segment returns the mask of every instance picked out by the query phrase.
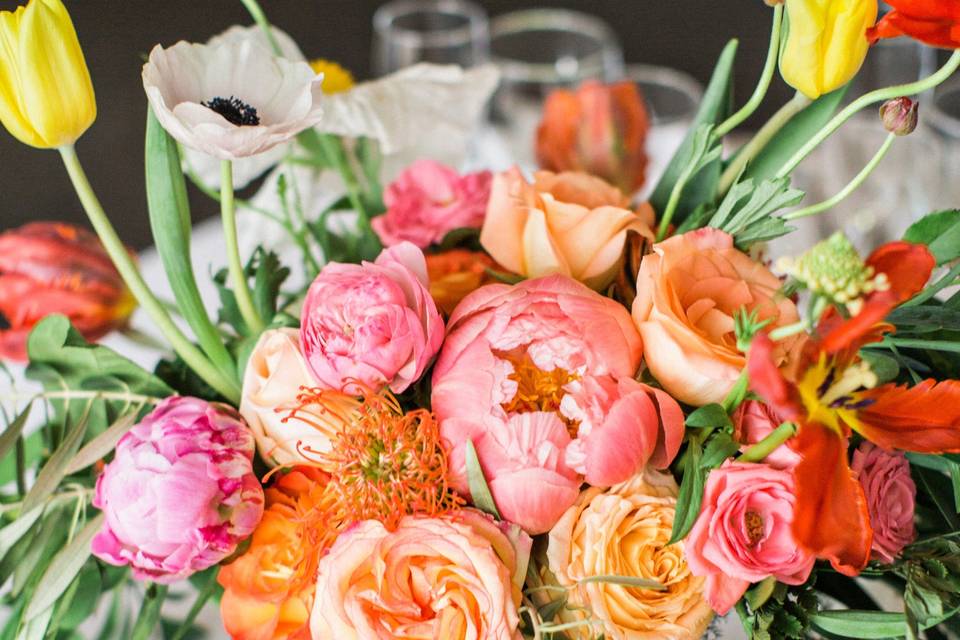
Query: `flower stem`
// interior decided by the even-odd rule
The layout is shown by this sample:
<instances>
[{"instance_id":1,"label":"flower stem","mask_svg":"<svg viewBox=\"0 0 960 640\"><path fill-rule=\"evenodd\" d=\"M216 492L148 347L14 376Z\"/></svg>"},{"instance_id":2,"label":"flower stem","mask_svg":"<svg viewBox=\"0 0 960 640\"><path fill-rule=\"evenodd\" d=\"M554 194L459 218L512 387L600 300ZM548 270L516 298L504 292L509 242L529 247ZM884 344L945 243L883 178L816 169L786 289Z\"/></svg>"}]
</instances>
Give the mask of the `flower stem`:
<instances>
[{"instance_id":1,"label":"flower stem","mask_svg":"<svg viewBox=\"0 0 960 640\"><path fill-rule=\"evenodd\" d=\"M767 145L791 119L810 104L810 100L798 91L792 99L782 106L740 151L727 168L721 177L718 190L721 195L725 194L739 177L742 171Z\"/></svg>"},{"instance_id":2,"label":"flower stem","mask_svg":"<svg viewBox=\"0 0 960 640\"><path fill-rule=\"evenodd\" d=\"M821 202L781 216L785 220L792 220L815 215L832 208L845 199L857 189L876 168L887 154L897 136L893 133L890 133L876 154L852 181L836 194L830 198Z\"/></svg>"},{"instance_id":3,"label":"flower stem","mask_svg":"<svg viewBox=\"0 0 960 640\"><path fill-rule=\"evenodd\" d=\"M714 133L716 137L720 138L732 131L753 114L762 102L768 91L776 69L781 40L781 33L783 20L784 4L779 4L774 8L772 29L766 62L757 86L748 102L738 111L718 126Z\"/></svg>"},{"instance_id":4,"label":"flower stem","mask_svg":"<svg viewBox=\"0 0 960 640\"><path fill-rule=\"evenodd\" d=\"M260 6L257 0L241 0L241 1L257 25L263 30L270 45L274 52L278 56L283 56L282 51L263 10Z\"/></svg>"},{"instance_id":5,"label":"flower stem","mask_svg":"<svg viewBox=\"0 0 960 640\"><path fill-rule=\"evenodd\" d=\"M236 382L223 374L183 333L173 321L170 315L146 283L98 200L80 163L73 146L59 147L63 162L79 199L107 252L120 274L140 305L147 311L176 352L190 368L227 399L236 403L240 398L240 390Z\"/></svg>"},{"instance_id":6,"label":"flower stem","mask_svg":"<svg viewBox=\"0 0 960 640\"><path fill-rule=\"evenodd\" d=\"M785 422L778 427L759 442L752 446L738 458L738 462L761 462L783 444L797 433L797 428L795 424L789 422Z\"/></svg>"},{"instance_id":7,"label":"flower stem","mask_svg":"<svg viewBox=\"0 0 960 640\"><path fill-rule=\"evenodd\" d=\"M950 77L960 66L960 49L957 49L944 66L928 77L915 82L876 90L863 95L845 108L814 136L807 141L778 171L777 177L784 177L793 171L814 149L831 135L844 123L854 115L864 108L896 97L917 95L937 86Z\"/></svg>"},{"instance_id":8,"label":"flower stem","mask_svg":"<svg viewBox=\"0 0 960 640\"><path fill-rule=\"evenodd\" d=\"M666 237L672 217L673 217L679 204L685 186L692 176L696 165L691 161L680 175L675 183L666 207L660 221L656 238L657 243L661 241Z\"/></svg>"},{"instance_id":9,"label":"flower stem","mask_svg":"<svg viewBox=\"0 0 960 640\"><path fill-rule=\"evenodd\" d=\"M253 335L258 335L264 330L264 323L253 302L244 267L240 257L239 252L232 172L232 162L224 159L221 163L221 188L220 192L221 212L225 239L227 247L228 267L240 313L245 323Z\"/></svg>"}]
</instances>

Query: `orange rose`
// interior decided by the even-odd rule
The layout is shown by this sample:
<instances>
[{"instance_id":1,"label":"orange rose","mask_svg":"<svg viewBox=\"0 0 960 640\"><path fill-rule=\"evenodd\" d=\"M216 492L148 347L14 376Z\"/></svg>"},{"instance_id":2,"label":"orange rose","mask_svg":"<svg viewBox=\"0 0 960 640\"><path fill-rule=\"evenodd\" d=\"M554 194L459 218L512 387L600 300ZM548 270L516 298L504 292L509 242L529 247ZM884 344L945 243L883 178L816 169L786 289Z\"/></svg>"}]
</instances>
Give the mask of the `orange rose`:
<instances>
[{"instance_id":1,"label":"orange rose","mask_svg":"<svg viewBox=\"0 0 960 640\"><path fill-rule=\"evenodd\" d=\"M597 290L603 289L614 279L622 263L628 232L637 232L652 241L651 218L648 206L638 213L628 209L629 201L622 192L601 179L582 173L570 172L555 174L548 172L537 172L533 185L527 182L516 167L495 177L480 242L489 254L508 271L532 278L558 273L574 278Z\"/></svg>"},{"instance_id":2,"label":"orange rose","mask_svg":"<svg viewBox=\"0 0 960 640\"><path fill-rule=\"evenodd\" d=\"M321 555L334 540L336 527L329 520L333 506L331 497L324 491L328 476L313 467L297 467L281 477L266 492L266 509L246 551L233 562L221 568L218 580L225 590L221 601L221 614L225 628L234 640L310 640L309 619L314 597L317 568Z\"/></svg>"},{"instance_id":3,"label":"orange rose","mask_svg":"<svg viewBox=\"0 0 960 640\"><path fill-rule=\"evenodd\" d=\"M731 236L716 229L705 228L671 238L654 246L654 253L643 257L637 283L637 295L633 305L633 316L643 338L646 364L665 390L680 401L697 406L723 401L745 365L745 356L737 349L733 318L739 310L757 311L759 319L770 319L769 329L798 322L799 318L794 302L778 294L782 282L765 267L734 248ZM778 366L787 365L801 338L797 337L777 343L775 355Z\"/></svg>"},{"instance_id":4,"label":"orange rose","mask_svg":"<svg viewBox=\"0 0 960 640\"><path fill-rule=\"evenodd\" d=\"M496 269L495 263L486 253L461 249L454 249L446 252L426 255L430 293L439 308L446 316L450 315L462 299L481 286L493 282L494 278L488 274L487 268Z\"/></svg>"}]
</instances>

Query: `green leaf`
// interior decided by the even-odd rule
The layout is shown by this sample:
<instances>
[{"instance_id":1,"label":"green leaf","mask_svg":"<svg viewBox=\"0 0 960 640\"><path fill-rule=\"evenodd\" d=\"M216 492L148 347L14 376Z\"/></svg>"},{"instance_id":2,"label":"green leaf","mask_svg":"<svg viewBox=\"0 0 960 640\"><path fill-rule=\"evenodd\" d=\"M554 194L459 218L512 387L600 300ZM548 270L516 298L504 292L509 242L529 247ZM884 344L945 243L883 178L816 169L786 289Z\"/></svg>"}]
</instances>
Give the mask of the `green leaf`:
<instances>
[{"instance_id":1,"label":"green leaf","mask_svg":"<svg viewBox=\"0 0 960 640\"><path fill-rule=\"evenodd\" d=\"M618 575L596 575L583 578L577 581L578 584L599 583L613 584L657 591L664 591L668 588L659 581L632 576Z\"/></svg>"},{"instance_id":2,"label":"green leaf","mask_svg":"<svg viewBox=\"0 0 960 640\"><path fill-rule=\"evenodd\" d=\"M159 622L162 605L168 590L167 586L156 584L150 584L147 590L134 628L130 636L130 640L147 640Z\"/></svg>"},{"instance_id":3,"label":"green leaf","mask_svg":"<svg viewBox=\"0 0 960 640\"><path fill-rule=\"evenodd\" d=\"M745 594L745 599L752 610L756 610L763 606L771 597L777 585L777 581L775 577L771 576L752 586Z\"/></svg>"},{"instance_id":4,"label":"green leaf","mask_svg":"<svg viewBox=\"0 0 960 640\"><path fill-rule=\"evenodd\" d=\"M466 467L469 487L473 503L478 508L500 519L501 517L491 493L482 469L474 446L472 442L468 440L466 450Z\"/></svg>"},{"instance_id":5,"label":"green leaf","mask_svg":"<svg viewBox=\"0 0 960 640\"><path fill-rule=\"evenodd\" d=\"M254 303L261 317L272 320L278 310L278 302L281 286L290 274L290 269L282 265L278 256L272 252L265 251L262 247L258 247L251 261L253 268L254 285L252 293Z\"/></svg>"},{"instance_id":6,"label":"green leaf","mask_svg":"<svg viewBox=\"0 0 960 640\"><path fill-rule=\"evenodd\" d=\"M209 571L187 616L179 625L169 640L184 640L189 632L193 629L193 624L200 612L209 600L217 591L219 586L217 580L217 576L219 571L218 566Z\"/></svg>"},{"instance_id":7,"label":"green leaf","mask_svg":"<svg viewBox=\"0 0 960 640\"><path fill-rule=\"evenodd\" d=\"M70 475L91 466L111 453L119 441L137 422L138 412L131 412L121 417L105 431L86 444L72 459L66 469L65 474Z\"/></svg>"},{"instance_id":8,"label":"green leaf","mask_svg":"<svg viewBox=\"0 0 960 640\"><path fill-rule=\"evenodd\" d=\"M150 222L153 239L181 314L193 331L201 347L217 368L230 377L236 377L236 366L219 333L208 315L198 287L192 264L190 243L191 229L190 207L177 144L161 126L152 109L148 108L145 147L146 188Z\"/></svg>"},{"instance_id":9,"label":"green leaf","mask_svg":"<svg viewBox=\"0 0 960 640\"><path fill-rule=\"evenodd\" d=\"M11 559L14 563L11 593L15 596L21 595L29 584L33 584L43 572L56 551L61 547L67 536L66 527L63 526L63 515L59 510L55 510L45 515L43 523L36 536L21 541L29 543L26 552L20 556L4 558L4 565Z\"/></svg>"},{"instance_id":10,"label":"green leaf","mask_svg":"<svg viewBox=\"0 0 960 640\"><path fill-rule=\"evenodd\" d=\"M829 610L820 612L812 616L812 623L821 630L848 638L869 639L877 639L904 636L906 617L901 613L853 610Z\"/></svg>"},{"instance_id":11,"label":"green leaf","mask_svg":"<svg viewBox=\"0 0 960 640\"><path fill-rule=\"evenodd\" d=\"M789 178L763 180L758 183L751 179L742 180L734 185L727 194L708 225L726 232L735 237L738 247L744 248L761 239L772 239L793 230L782 220L774 216L776 213L801 201L804 195L802 191L791 188Z\"/></svg>"},{"instance_id":12,"label":"green leaf","mask_svg":"<svg viewBox=\"0 0 960 640\"><path fill-rule=\"evenodd\" d=\"M84 414L70 429L60 445L40 471L35 482L23 500L22 508L23 512L29 512L40 505L55 491L66 474L70 462L74 456L86 432L89 423L88 414Z\"/></svg>"},{"instance_id":13,"label":"green leaf","mask_svg":"<svg viewBox=\"0 0 960 640\"><path fill-rule=\"evenodd\" d=\"M704 125L715 126L728 117L732 110L732 90L734 63L738 46L737 40L730 40L720 56L695 118L684 141L671 160L650 198L651 204L658 213L662 213L666 207L674 187L693 157L696 133ZM722 170L722 161L718 158L689 181L685 188L672 223L679 225L699 206L714 199Z\"/></svg>"},{"instance_id":14,"label":"green leaf","mask_svg":"<svg viewBox=\"0 0 960 640\"><path fill-rule=\"evenodd\" d=\"M0 459L6 458L6 456L14 446L19 438L28 419L33 405L33 400L31 400L20 414L9 424L0 437Z\"/></svg>"},{"instance_id":15,"label":"green leaf","mask_svg":"<svg viewBox=\"0 0 960 640\"><path fill-rule=\"evenodd\" d=\"M876 375L878 380L877 385L895 380L899 374L900 368L898 361L894 358L875 351L864 350L860 354L863 360L867 362L872 372Z\"/></svg>"},{"instance_id":16,"label":"green leaf","mask_svg":"<svg viewBox=\"0 0 960 640\"><path fill-rule=\"evenodd\" d=\"M45 637L48 626L53 613L52 607L23 626L17 636L17 640L41 640Z\"/></svg>"},{"instance_id":17,"label":"green leaf","mask_svg":"<svg viewBox=\"0 0 960 640\"><path fill-rule=\"evenodd\" d=\"M76 593L69 607L64 613L59 623L59 628L68 630L76 628L93 614L99 602L102 590L102 582L100 572L96 563L89 560L74 582L77 586Z\"/></svg>"},{"instance_id":18,"label":"green leaf","mask_svg":"<svg viewBox=\"0 0 960 640\"><path fill-rule=\"evenodd\" d=\"M87 523L68 545L58 552L43 574L35 590L25 613L25 619L31 620L53 605L68 587L80 571L91 554L91 543L94 537L101 529L105 516L101 513Z\"/></svg>"},{"instance_id":19,"label":"green leaf","mask_svg":"<svg viewBox=\"0 0 960 640\"><path fill-rule=\"evenodd\" d=\"M28 339L29 365L26 372L28 378L41 382L47 391L58 392L76 391L87 392L100 391L121 395L137 395L164 398L173 394L173 390L152 374L107 347L88 343L70 324L69 320L61 315L52 315L43 319L35 326ZM134 399L99 399L93 401L89 412L90 434L99 434L140 400ZM85 411L90 401L87 397L68 400L51 400L61 421L68 412L74 421Z\"/></svg>"},{"instance_id":20,"label":"green leaf","mask_svg":"<svg viewBox=\"0 0 960 640\"><path fill-rule=\"evenodd\" d=\"M740 447L739 443L735 442L729 433L723 432L719 432L710 439L704 451L700 464L700 468L707 472L721 465L729 458L738 452Z\"/></svg>"},{"instance_id":21,"label":"green leaf","mask_svg":"<svg viewBox=\"0 0 960 640\"><path fill-rule=\"evenodd\" d=\"M821 97L791 119L749 164L740 179L761 181L774 177L780 168L816 133L830 120L845 96L849 85Z\"/></svg>"},{"instance_id":22,"label":"green leaf","mask_svg":"<svg viewBox=\"0 0 960 640\"><path fill-rule=\"evenodd\" d=\"M687 418L685 422L686 426L698 428L718 428L732 426L730 418L726 410L720 404L712 403L701 407L692 412Z\"/></svg>"},{"instance_id":23,"label":"green leaf","mask_svg":"<svg viewBox=\"0 0 960 640\"><path fill-rule=\"evenodd\" d=\"M910 226L904 235L903 239L909 242L927 245L940 265L960 257L960 210L954 209L932 213L922 218Z\"/></svg>"},{"instance_id":24,"label":"green leaf","mask_svg":"<svg viewBox=\"0 0 960 640\"><path fill-rule=\"evenodd\" d=\"M702 448L696 440L690 440L684 464L684 470L677 500L675 516L670 539L667 544L673 544L681 540L689 533L699 516L706 476L701 469Z\"/></svg>"},{"instance_id":25,"label":"green leaf","mask_svg":"<svg viewBox=\"0 0 960 640\"><path fill-rule=\"evenodd\" d=\"M4 557L16 544L33 526L40 518L43 514L44 509L41 505L28 512L22 511L18 518L11 523L0 529L0 557Z\"/></svg>"},{"instance_id":26,"label":"green leaf","mask_svg":"<svg viewBox=\"0 0 960 640\"><path fill-rule=\"evenodd\" d=\"M886 320L897 327L897 336L924 334L947 330L956 331L960 326L960 310L937 304L926 304L928 305L901 307L896 309L888 315Z\"/></svg>"}]
</instances>

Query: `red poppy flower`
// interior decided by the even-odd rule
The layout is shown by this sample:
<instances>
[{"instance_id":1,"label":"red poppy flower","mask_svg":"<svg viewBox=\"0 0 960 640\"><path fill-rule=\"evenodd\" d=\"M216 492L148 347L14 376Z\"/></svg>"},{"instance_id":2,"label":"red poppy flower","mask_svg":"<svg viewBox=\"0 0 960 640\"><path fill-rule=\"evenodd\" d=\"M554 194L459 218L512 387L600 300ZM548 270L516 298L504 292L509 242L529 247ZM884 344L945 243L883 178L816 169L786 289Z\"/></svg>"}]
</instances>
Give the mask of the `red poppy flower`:
<instances>
[{"instance_id":1,"label":"red poppy flower","mask_svg":"<svg viewBox=\"0 0 960 640\"><path fill-rule=\"evenodd\" d=\"M626 81L606 85L596 81L585 82L575 91L560 89L551 93L545 103L543 117L537 132L536 145L537 159L542 168L553 171L583 171L604 179L626 192L631 193L643 185L648 158L645 150L649 119L642 96L634 83Z\"/></svg>"},{"instance_id":2,"label":"red poppy flower","mask_svg":"<svg viewBox=\"0 0 960 640\"><path fill-rule=\"evenodd\" d=\"M86 229L63 223L38 222L29 224L0 234L0 358L22 361L26 359L26 340L34 325L48 314L64 314L88 340L94 340L125 324L135 306L135 301L96 236Z\"/></svg>"},{"instance_id":3,"label":"red poppy flower","mask_svg":"<svg viewBox=\"0 0 960 640\"><path fill-rule=\"evenodd\" d=\"M868 31L868 36L872 42L885 38L908 36L932 46L951 49L960 48L960 0L886 0L893 9L880 20L875 27Z\"/></svg>"},{"instance_id":4,"label":"red poppy flower","mask_svg":"<svg viewBox=\"0 0 960 640\"><path fill-rule=\"evenodd\" d=\"M859 573L869 560L872 536L868 511L862 488L851 471L847 460L847 439L853 431L882 447L927 453L960 452L960 380L926 381L909 388L890 383L875 388L876 377L855 355L862 345L878 339L890 326L881 323L889 312L922 289L934 268L934 259L925 247L897 241L880 247L866 262L888 278L890 288L868 295L858 316L845 320L834 312L827 313L818 328L819 335L809 343L795 382L786 380L772 363L773 343L767 335L758 335L753 341L748 360L751 387L786 418L800 427L794 449L803 457L797 468L797 508L792 530L798 544L827 560L840 572L851 576Z\"/></svg>"}]
</instances>

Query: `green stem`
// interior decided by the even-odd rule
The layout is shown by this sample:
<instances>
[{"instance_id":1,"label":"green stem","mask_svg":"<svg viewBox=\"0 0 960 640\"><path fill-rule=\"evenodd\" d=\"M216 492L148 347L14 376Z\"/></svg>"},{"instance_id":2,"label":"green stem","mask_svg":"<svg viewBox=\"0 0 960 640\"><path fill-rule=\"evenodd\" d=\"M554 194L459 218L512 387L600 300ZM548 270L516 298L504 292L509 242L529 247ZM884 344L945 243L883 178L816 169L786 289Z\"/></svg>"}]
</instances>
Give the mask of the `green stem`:
<instances>
[{"instance_id":1,"label":"green stem","mask_svg":"<svg viewBox=\"0 0 960 640\"><path fill-rule=\"evenodd\" d=\"M721 177L718 190L721 195L725 194L738 178L743 170L767 145L791 119L810 104L810 100L798 91L792 99L782 106L740 151L727 168Z\"/></svg>"},{"instance_id":2,"label":"green stem","mask_svg":"<svg viewBox=\"0 0 960 640\"><path fill-rule=\"evenodd\" d=\"M256 0L241 0L241 1L257 25L263 30L270 45L274 52L278 56L283 56L282 51L263 10Z\"/></svg>"},{"instance_id":3,"label":"green stem","mask_svg":"<svg viewBox=\"0 0 960 640\"><path fill-rule=\"evenodd\" d=\"M919 305L932 298L943 289L953 284L955 279L960 275L960 262L957 262L948 273L934 284L928 287L922 292L902 305L906 307Z\"/></svg>"},{"instance_id":4,"label":"green stem","mask_svg":"<svg viewBox=\"0 0 960 640\"><path fill-rule=\"evenodd\" d=\"M183 333L176 325L167 311L148 286L103 209L90 184L72 145L59 148L65 167L80 201L108 254L130 290L139 303L149 314L176 352L190 368L227 399L235 403L240 400L240 390L236 382L223 374Z\"/></svg>"},{"instance_id":5,"label":"green stem","mask_svg":"<svg viewBox=\"0 0 960 640\"><path fill-rule=\"evenodd\" d=\"M782 3L774 8L770 41L765 65L758 84L749 100L741 109L719 125L714 133L717 138L721 138L733 130L753 114L760 105L768 92L772 79L776 70L780 46L784 7Z\"/></svg>"},{"instance_id":6,"label":"green stem","mask_svg":"<svg viewBox=\"0 0 960 640\"><path fill-rule=\"evenodd\" d=\"M253 335L258 335L264 330L264 323L253 302L244 267L239 254L238 237L236 223L236 215L232 174L232 162L224 159L221 163L221 189L220 193L221 211L225 239L227 247L228 268L239 310L245 323Z\"/></svg>"},{"instance_id":7,"label":"green stem","mask_svg":"<svg viewBox=\"0 0 960 640\"><path fill-rule=\"evenodd\" d=\"M792 220L815 215L832 208L845 199L857 189L876 168L887 154L897 136L891 132L874 156L853 180L840 191L832 197L819 203L800 209L782 216L783 220Z\"/></svg>"},{"instance_id":8,"label":"green stem","mask_svg":"<svg viewBox=\"0 0 960 640\"><path fill-rule=\"evenodd\" d=\"M903 348L924 349L939 351L960 353L960 342L953 342L932 340L912 339L889 337L881 341L867 347L889 347L891 346Z\"/></svg>"},{"instance_id":9,"label":"green stem","mask_svg":"<svg viewBox=\"0 0 960 640\"><path fill-rule=\"evenodd\" d=\"M752 446L737 459L741 462L761 462L783 444L796 434L797 428L793 423L787 422L782 424L769 434L762 440Z\"/></svg>"},{"instance_id":10,"label":"green stem","mask_svg":"<svg viewBox=\"0 0 960 640\"><path fill-rule=\"evenodd\" d=\"M749 382L748 370L744 368L739 375L737 380L721 404L728 414L736 409L743 401L746 395Z\"/></svg>"},{"instance_id":11,"label":"green stem","mask_svg":"<svg viewBox=\"0 0 960 640\"><path fill-rule=\"evenodd\" d=\"M671 221L679 204L685 186L692 176L696 165L691 161L680 175L673 188L659 225L656 240L658 242L662 241L666 236Z\"/></svg>"},{"instance_id":12,"label":"green stem","mask_svg":"<svg viewBox=\"0 0 960 640\"><path fill-rule=\"evenodd\" d=\"M793 171L816 147L830 136L844 123L854 115L864 108L891 99L903 96L913 96L924 92L937 86L949 78L960 65L960 49L957 49L944 66L927 78L911 83L875 90L860 97L845 108L814 136L807 141L781 168L777 173L777 177L784 177Z\"/></svg>"}]
</instances>

